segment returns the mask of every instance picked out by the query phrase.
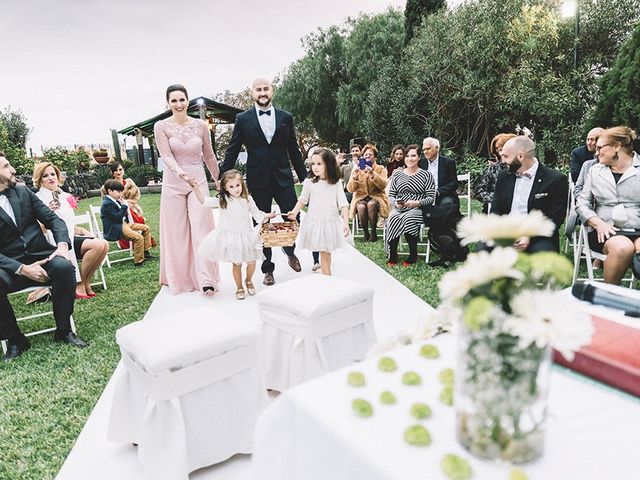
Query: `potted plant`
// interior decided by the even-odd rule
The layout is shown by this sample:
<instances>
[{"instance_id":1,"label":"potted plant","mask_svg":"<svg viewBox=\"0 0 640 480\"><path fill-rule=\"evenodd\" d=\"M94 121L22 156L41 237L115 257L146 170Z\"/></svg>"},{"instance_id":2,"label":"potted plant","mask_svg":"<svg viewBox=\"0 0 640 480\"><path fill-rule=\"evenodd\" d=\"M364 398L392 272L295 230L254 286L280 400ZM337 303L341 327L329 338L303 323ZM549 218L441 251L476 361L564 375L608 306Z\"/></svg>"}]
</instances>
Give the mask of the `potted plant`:
<instances>
[{"instance_id":1,"label":"potted plant","mask_svg":"<svg viewBox=\"0 0 640 480\"><path fill-rule=\"evenodd\" d=\"M103 148L98 149L100 150L94 150L93 152L93 156L96 162L100 164L104 164L108 163L109 159L109 156L107 150Z\"/></svg>"}]
</instances>

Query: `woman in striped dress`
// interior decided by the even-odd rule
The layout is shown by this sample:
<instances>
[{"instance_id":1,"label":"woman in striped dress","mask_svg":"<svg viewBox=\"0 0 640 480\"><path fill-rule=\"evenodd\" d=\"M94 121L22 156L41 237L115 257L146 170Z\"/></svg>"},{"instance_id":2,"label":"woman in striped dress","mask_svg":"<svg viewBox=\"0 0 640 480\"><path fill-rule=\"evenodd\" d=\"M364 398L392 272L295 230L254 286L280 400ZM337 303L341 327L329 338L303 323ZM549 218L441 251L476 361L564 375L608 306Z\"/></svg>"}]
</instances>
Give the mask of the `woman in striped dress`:
<instances>
[{"instance_id":1,"label":"woman in striped dress","mask_svg":"<svg viewBox=\"0 0 640 480\"><path fill-rule=\"evenodd\" d=\"M423 222L422 207L434 204L436 195L436 189L433 177L429 172L418 167L420 147L414 144L406 147L405 160L406 167L402 170L397 170L391 178L388 195L390 203L395 207L395 212L387 219L385 234L385 250L388 255L388 266L395 266L398 262L398 255L397 250L400 237L403 233L410 249L409 257L401 264L406 267L414 264L417 260L417 244L421 226Z\"/></svg>"}]
</instances>

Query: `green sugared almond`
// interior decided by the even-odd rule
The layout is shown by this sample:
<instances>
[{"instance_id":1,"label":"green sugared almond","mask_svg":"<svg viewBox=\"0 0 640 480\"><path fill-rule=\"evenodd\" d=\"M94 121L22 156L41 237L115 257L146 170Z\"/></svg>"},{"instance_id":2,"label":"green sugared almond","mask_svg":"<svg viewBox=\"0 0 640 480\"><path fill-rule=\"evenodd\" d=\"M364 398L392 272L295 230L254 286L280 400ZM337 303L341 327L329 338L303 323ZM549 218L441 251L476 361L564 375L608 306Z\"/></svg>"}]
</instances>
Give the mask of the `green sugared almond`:
<instances>
[{"instance_id":1,"label":"green sugared almond","mask_svg":"<svg viewBox=\"0 0 640 480\"><path fill-rule=\"evenodd\" d=\"M423 403L417 403L412 406L410 411L411 415L417 419L424 419L429 417L432 415L432 411L430 407Z\"/></svg>"},{"instance_id":2,"label":"green sugared almond","mask_svg":"<svg viewBox=\"0 0 640 480\"><path fill-rule=\"evenodd\" d=\"M411 371L404 373L402 377L402 382L407 385L420 385L421 383L421 378L419 374L415 372Z\"/></svg>"},{"instance_id":3,"label":"green sugared almond","mask_svg":"<svg viewBox=\"0 0 640 480\"><path fill-rule=\"evenodd\" d=\"M393 358L389 357L381 357L379 360L378 364L378 368L380 371L387 372L392 372L396 370L397 370L397 364L395 360Z\"/></svg>"},{"instance_id":4,"label":"green sugared almond","mask_svg":"<svg viewBox=\"0 0 640 480\"><path fill-rule=\"evenodd\" d=\"M439 395L439 398L442 403L449 406L453 405L453 386L451 385L445 385L441 391Z\"/></svg>"},{"instance_id":5,"label":"green sugared almond","mask_svg":"<svg viewBox=\"0 0 640 480\"><path fill-rule=\"evenodd\" d=\"M367 400L361 399L354 399L352 402L352 407L356 414L362 417L370 417L373 413L373 408L371 404Z\"/></svg>"},{"instance_id":6,"label":"green sugared almond","mask_svg":"<svg viewBox=\"0 0 640 480\"><path fill-rule=\"evenodd\" d=\"M451 368L444 368L438 375L440 382L446 385L452 385L454 382L454 370Z\"/></svg>"},{"instance_id":7,"label":"green sugared almond","mask_svg":"<svg viewBox=\"0 0 640 480\"><path fill-rule=\"evenodd\" d=\"M466 480L472 477L472 470L469 464L465 459L453 454L446 454L441 461L441 468L445 475L451 480Z\"/></svg>"},{"instance_id":8,"label":"green sugared almond","mask_svg":"<svg viewBox=\"0 0 640 480\"><path fill-rule=\"evenodd\" d=\"M509 475L509 480L528 480L528 476L525 473L525 472L518 468L512 468Z\"/></svg>"},{"instance_id":9,"label":"green sugared almond","mask_svg":"<svg viewBox=\"0 0 640 480\"><path fill-rule=\"evenodd\" d=\"M430 445L431 441L431 437L429 432L424 426L420 425L414 425L408 427L404 432L404 440L408 443L412 445L419 446L426 446Z\"/></svg>"},{"instance_id":10,"label":"green sugared almond","mask_svg":"<svg viewBox=\"0 0 640 480\"><path fill-rule=\"evenodd\" d=\"M437 346L432 344L426 344L421 347L419 354L422 356L429 359L433 359L437 358L441 355Z\"/></svg>"},{"instance_id":11,"label":"green sugared almond","mask_svg":"<svg viewBox=\"0 0 640 480\"><path fill-rule=\"evenodd\" d=\"M365 377L363 373L354 371L349 373L347 379L348 384L354 387L361 387L365 385Z\"/></svg>"},{"instance_id":12,"label":"green sugared almond","mask_svg":"<svg viewBox=\"0 0 640 480\"><path fill-rule=\"evenodd\" d=\"M386 404L395 404L397 400L395 396L392 392L388 391L383 391L380 395L380 399L381 403Z\"/></svg>"}]
</instances>

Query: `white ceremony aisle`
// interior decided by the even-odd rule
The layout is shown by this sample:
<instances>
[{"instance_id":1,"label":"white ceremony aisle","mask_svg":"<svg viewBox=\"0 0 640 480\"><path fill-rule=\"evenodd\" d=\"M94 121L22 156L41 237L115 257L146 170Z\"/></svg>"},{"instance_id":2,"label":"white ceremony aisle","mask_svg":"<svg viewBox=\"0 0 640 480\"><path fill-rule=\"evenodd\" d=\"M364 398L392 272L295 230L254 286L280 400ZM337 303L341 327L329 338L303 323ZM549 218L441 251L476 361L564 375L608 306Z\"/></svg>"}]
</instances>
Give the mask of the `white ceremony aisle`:
<instances>
[{"instance_id":1,"label":"white ceremony aisle","mask_svg":"<svg viewBox=\"0 0 640 480\"><path fill-rule=\"evenodd\" d=\"M100 398L58 475L56 480L143 480L142 471L137 459L136 446L109 442L106 437L108 419L115 381L122 368L119 364ZM332 269L334 276L362 282L374 288L374 323L379 340L391 339L402 333L412 333L433 308L351 246L334 253ZM258 306L254 296L240 302L234 298L235 287L230 272L231 264L221 264L221 290L211 299L196 292L173 297L165 287L159 293L145 316L145 320L153 320L153 316L175 314L177 328L181 317L188 316L190 311L206 307L212 321L247 322L258 327ZM190 474L190 480L245 480L249 476L251 456L247 455L237 455L225 462ZM312 262L311 252L299 249L295 250L304 271L295 274L288 266L284 254L278 249L274 249L274 260L277 266L275 277L278 284L306 275L321 275L311 272ZM259 292L269 287L262 286L262 275L258 269L253 280Z\"/></svg>"}]
</instances>

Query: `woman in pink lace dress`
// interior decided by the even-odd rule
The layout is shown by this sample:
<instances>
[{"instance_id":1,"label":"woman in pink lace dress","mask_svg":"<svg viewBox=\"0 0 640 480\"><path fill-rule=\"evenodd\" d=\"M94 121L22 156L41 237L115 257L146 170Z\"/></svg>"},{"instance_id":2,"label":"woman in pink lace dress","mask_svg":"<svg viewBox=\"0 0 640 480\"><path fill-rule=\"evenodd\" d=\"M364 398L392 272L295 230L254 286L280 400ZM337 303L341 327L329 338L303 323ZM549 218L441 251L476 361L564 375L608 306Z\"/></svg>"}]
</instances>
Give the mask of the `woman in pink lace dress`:
<instances>
[{"instance_id":1,"label":"woman in pink lace dress","mask_svg":"<svg viewBox=\"0 0 640 480\"><path fill-rule=\"evenodd\" d=\"M218 265L216 262L196 263L196 254L202 240L215 226L211 209L202 208L191 188L189 182L196 181L204 196L210 196L203 165L203 159L214 180L218 178L219 170L212 146L209 131L204 121L187 116L188 96L185 86L172 85L167 88L166 97L172 116L155 124L154 131L156 143L165 167L164 172L160 208L160 283L169 287L172 294L201 290L206 295L213 295L219 281Z\"/></svg>"}]
</instances>

